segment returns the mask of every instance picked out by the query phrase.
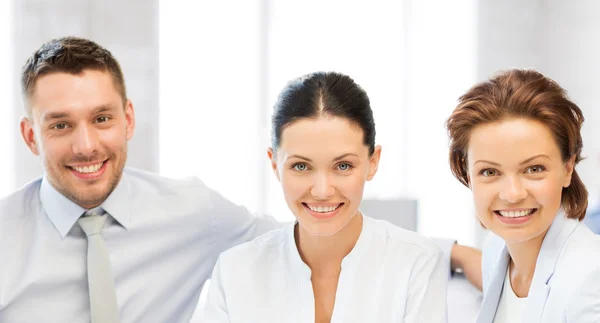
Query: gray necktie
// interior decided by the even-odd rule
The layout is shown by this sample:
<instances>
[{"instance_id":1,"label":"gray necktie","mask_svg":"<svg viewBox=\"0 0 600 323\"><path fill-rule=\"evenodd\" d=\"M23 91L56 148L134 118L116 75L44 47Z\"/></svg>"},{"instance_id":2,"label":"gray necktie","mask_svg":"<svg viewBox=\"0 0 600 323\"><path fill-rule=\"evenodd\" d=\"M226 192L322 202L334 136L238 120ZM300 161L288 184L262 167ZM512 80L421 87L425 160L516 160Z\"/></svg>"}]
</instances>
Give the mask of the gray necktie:
<instances>
[{"instance_id":1,"label":"gray necktie","mask_svg":"<svg viewBox=\"0 0 600 323\"><path fill-rule=\"evenodd\" d=\"M91 323L119 323L119 314L113 275L112 274L109 256L107 248L101 234L105 222L107 217L101 207L87 212L78 221L80 226L87 236L88 243L87 262L87 271L89 291L91 318Z\"/></svg>"}]
</instances>

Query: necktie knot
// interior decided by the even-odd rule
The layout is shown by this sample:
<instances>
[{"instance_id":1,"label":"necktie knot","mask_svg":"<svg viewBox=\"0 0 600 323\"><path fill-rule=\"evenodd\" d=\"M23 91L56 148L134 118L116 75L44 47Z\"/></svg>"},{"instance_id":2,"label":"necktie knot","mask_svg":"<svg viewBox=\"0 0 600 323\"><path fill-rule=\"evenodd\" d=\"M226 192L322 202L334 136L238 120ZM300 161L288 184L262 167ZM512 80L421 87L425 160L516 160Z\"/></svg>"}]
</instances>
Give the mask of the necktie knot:
<instances>
[{"instance_id":1,"label":"necktie knot","mask_svg":"<svg viewBox=\"0 0 600 323\"><path fill-rule=\"evenodd\" d=\"M83 216L78 219L78 223L87 236L89 236L101 233L102 231L107 217L103 214L105 214L104 210L97 208L98 209L93 209L86 212Z\"/></svg>"}]
</instances>

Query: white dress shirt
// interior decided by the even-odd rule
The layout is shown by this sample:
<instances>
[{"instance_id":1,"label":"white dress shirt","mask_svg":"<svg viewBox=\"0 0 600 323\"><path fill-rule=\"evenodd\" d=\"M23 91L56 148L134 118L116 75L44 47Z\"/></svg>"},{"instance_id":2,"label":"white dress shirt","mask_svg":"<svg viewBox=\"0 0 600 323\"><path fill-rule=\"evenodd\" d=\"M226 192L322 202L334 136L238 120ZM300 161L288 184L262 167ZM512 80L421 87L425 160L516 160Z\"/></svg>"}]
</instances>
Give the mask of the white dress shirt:
<instances>
[{"instance_id":1,"label":"white dress shirt","mask_svg":"<svg viewBox=\"0 0 600 323\"><path fill-rule=\"evenodd\" d=\"M372 322L383 323L390 322L419 323L424 322L431 323L446 322L446 289L448 274L441 251L429 240L413 232L402 229L387 222L363 216L363 229L355 246L342 262L331 323ZM294 240L294 224L284 228L270 232L252 241L230 249L221 255L214 270L204 315L205 322L251 323L284 322L315 322L314 297L311 281L311 270L301 259Z\"/></svg>"},{"instance_id":2,"label":"white dress shirt","mask_svg":"<svg viewBox=\"0 0 600 323\"><path fill-rule=\"evenodd\" d=\"M101 207L107 211L109 217L102 234L108 248L114 277L121 322L166 323L188 322L196 307L201 289L212 270L220 252L281 225L269 217L254 217L244 208L234 204L207 187L198 179L172 180L138 170L126 169L119 184ZM76 221L86 210L73 203L54 189L45 178L29 184L0 201L0 323L26 323L31 322L68 323L90 322L90 313L86 264L87 239Z\"/></svg>"}]
</instances>

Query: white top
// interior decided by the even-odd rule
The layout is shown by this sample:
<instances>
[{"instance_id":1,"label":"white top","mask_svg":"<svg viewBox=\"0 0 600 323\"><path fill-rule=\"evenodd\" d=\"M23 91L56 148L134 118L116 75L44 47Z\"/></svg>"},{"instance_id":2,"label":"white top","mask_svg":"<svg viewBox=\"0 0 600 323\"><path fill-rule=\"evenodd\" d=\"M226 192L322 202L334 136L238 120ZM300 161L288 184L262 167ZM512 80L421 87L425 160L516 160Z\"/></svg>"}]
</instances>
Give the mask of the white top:
<instances>
[{"instance_id":1,"label":"white top","mask_svg":"<svg viewBox=\"0 0 600 323\"><path fill-rule=\"evenodd\" d=\"M414 232L402 229L387 222L363 216L363 228L355 247L342 261L334 308L330 323L373 322L433 323L446 322L446 289L448 274L441 252L432 242ZM284 228L270 232L252 241L230 249L221 255L214 269L204 315L205 322L251 323L286 322L315 322L314 299L309 268L301 259L294 240L294 224Z\"/></svg>"},{"instance_id":2,"label":"white top","mask_svg":"<svg viewBox=\"0 0 600 323\"><path fill-rule=\"evenodd\" d=\"M195 178L187 180L171 180L153 174L126 168L120 182L101 207L108 212L108 217L102 234L108 249L115 281L118 306L122 323L189 322L197 304L201 289L212 270L219 254L234 245L251 239L271 229L282 226L270 218L253 216L244 208L230 202ZM76 222L85 210L58 193L45 179L33 182L0 201L0 322L55 322L90 323L88 287L86 265L87 239Z\"/></svg>"},{"instance_id":3,"label":"white top","mask_svg":"<svg viewBox=\"0 0 600 323\"><path fill-rule=\"evenodd\" d=\"M494 319L494 323L521 323L527 300L527 297L519 298L515 293L512 287L509 276L509 269L507 271L497 311Z\"/></svg>"}]
</instances>

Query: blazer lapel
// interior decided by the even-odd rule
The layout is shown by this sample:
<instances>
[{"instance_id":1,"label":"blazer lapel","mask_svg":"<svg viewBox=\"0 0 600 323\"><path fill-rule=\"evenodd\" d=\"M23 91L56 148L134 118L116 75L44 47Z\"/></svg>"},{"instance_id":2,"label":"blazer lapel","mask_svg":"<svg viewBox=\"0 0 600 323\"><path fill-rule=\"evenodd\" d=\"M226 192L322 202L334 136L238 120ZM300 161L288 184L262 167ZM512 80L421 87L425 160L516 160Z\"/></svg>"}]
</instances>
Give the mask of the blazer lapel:
<instances>
[{"instance_id":1,"label":"blazer lapel","mask_svg":"<svg viewBox=\"0 0 600 323\"><path fill-rule=\"evenodd\" d=\"M545 305L551 289L550 281L554 273L560 253L570 235L573 233L578 224L578 220L567 219L561 211L556 217L544 238L536 263L535 273L529 290L523 322L541 322Z\"/></svg>"},{"instance_id":2,"label":"blazer lapel","mask_svg":"<svg viewBox=\"0 0 600 323\"><path fill-rule=\"evenodd\" d=\"M510 257L506 245L503 245L495 262L496 264L493 270L486 288L479 313L477 319L476 323L492 323L494 319L502 291Z\"/></svg>"}]
</instances>

